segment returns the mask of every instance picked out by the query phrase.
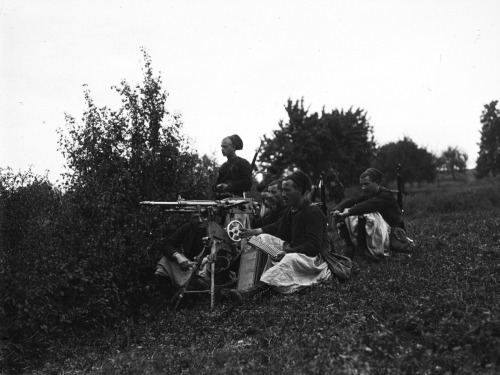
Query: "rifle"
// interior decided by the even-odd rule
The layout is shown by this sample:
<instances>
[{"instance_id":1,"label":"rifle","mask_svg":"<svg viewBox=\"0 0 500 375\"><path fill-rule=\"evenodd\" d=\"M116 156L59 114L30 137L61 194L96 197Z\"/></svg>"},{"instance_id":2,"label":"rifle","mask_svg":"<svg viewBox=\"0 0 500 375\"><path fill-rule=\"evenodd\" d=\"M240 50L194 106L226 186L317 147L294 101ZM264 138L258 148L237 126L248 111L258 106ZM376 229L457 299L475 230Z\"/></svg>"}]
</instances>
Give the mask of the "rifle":
<instances>
[{"instance_id":1,"label":"rifle","mask_svg":"<svg viewBox=\"0 0 500 375\"><path fill-rule=\"evenodd\" d=\"M321 171L319 179L318 177L318 182L315 186L314 190L311 197L311 202L312 200L313 204L316 198L318 189L320 190L320 196L321 202L318 204L322 207L321 208L326 217L327 215L326 193L325 178L326 173Z\"/></svg>"},{"instance_id":2,"label":"rifle","mask_svg":"<svg viewBox=\"0 0 500 375\"><path fill-rule=\"evenodd\" d=\"M402 181L401 170L401 164L398 164L397 169L397 201L402 214L404 213L403 204L403 191L404 185Z\"/></svg>"},{"instance_id":3,"label":"rifle","mask_svg":"<svg viewBox=\"0 0 500 375\"><path fill-rule=\"evenodd\" d=\"M324 171L322 171L320 176L321 190L320 189L321 196L322 210L325 215L326 217L327 215L327 211L326 196L326 192L325 179L326 175Z\"/></svg>"},{"instance_id":4,"label":"rifle","mask_svg":"<svg viewBox=\"0 0 500 375\"><path fill-rule=\"evenodd\" d=\"M262 142L263 144L262 140L259 147L255 153L251 163L251 171L256 170L256 160L259 153L262 147Z\"/></svg>"}]
</instances>

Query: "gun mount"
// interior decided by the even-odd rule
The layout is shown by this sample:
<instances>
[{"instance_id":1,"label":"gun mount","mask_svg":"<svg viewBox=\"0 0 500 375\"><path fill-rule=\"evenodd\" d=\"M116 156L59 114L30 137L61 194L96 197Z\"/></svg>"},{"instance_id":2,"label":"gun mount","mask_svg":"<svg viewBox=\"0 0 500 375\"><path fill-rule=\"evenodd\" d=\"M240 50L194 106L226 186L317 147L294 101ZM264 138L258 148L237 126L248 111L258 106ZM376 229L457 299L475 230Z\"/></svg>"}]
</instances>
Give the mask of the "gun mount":
<instances>
[{"instance_id":1,"label":"gun mount","mask_svg":"<svg viewBox=\"0 0 500 375\"><path fill-rule=\"evenodd\" d=\"M226 198L222 200L187 200L180 198L175 202L149 201L143 201L139 203L142 205L159 206L164 207L166 211L180 213L200 213L210 211L217 213L225 214L229 211L236 214L254 214L257 212L259 204L250 198Z\"/></svg>"},{"instance_id":2,"label":"gun mount","mask_svg":"<svg viewBox=\"0 0 500 375\"><path fill-rule=\"evenodd\" d=\"M207 233L208 246L210 250L208 261L210 265L210 282L211 308L215 303L215 275L216 271L215 266L218 258L222 259L226 258L230 260L227 262L229 266L231 260L238 259L238 256L241 252L241 245L234 234L244 225L240 223L236 231L234 222L242 218L248 218L244 221L249 225L248 215L256 215L260 208L259 203L250 198L227 198L220 200L187 200L180 198L175 202L149 201L144 201L140 202L141 205L150 206L161 206L165 211L175 213L206 214L208 218ZM171 306L175 309L185 293L199 293L201 292L189 290L189 281L179 291L171 302Z\"/></svg>"}]
</instances>

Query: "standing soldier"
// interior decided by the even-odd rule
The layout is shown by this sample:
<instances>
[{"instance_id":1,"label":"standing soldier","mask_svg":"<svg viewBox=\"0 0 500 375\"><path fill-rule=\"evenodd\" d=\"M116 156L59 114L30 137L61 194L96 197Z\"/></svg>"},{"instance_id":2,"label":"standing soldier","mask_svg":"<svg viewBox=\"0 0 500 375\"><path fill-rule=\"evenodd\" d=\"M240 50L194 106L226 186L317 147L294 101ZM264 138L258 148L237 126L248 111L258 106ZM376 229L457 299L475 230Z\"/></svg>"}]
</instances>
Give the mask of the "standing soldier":
<instances>
[{"instance_id":1,"label":"standing soldier","mask_svg":"<svg viewBox=\"0 0 500 375\"><path fill-rule=\"evenodd\" d=\"M243 142L237 134L234 134L223 139L221 143L221 148L222 154L228 159L220 168L216 183L213 187L216 199L221 199L233 196L243 197L243 193L250 190L252 186L252 172L250 163L246 160L236 155L236 150L242 150L243 146Z\"/></svg>"}]
</instances>

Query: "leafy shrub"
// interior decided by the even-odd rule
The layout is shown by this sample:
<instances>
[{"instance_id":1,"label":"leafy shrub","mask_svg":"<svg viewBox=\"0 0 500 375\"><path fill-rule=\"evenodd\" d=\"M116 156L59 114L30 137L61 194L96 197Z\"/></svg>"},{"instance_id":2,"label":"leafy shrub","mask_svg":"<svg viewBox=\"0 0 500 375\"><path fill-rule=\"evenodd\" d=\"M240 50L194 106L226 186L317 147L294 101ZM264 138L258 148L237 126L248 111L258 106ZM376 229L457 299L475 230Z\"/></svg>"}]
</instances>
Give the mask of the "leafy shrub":
<instances>
[{"instance_id":1,"label":"leafy shrub","mask_svg":"<svg viewBox=\"0 0 500 375\"><path fill-rule=\"evenodd\" d=\"M172 115L165 109L166 93L161 90L161 79L153 75L149 56L145 53L144 82L133 89L125 82L115 89L122 98L122 107L117 111L96 107L88 90L84 91L87 108L80 124L72 116L66 115L66 130L60 130L60 148L67 160L68 171L60 188L54 187L45 177L35 176L30 172L15 174L10 170L1 170L1 262L0 281L2 300L0 309L1 337L7 341L8 365L21 367L27 357L42 359L47 350L55 350L51 342L90 335L98 329L114 327L121 319L138 316L141 304L151 298L154 267L172 222L177 219L158 208L144 207L138 203L143 200L176 200L179 194L185 198L207 199L217 164L207 156L200 158L188 145L181 133L182 124L180 115Z\"/></svg>"},{"instance_id":2,"label":"leafy shrub","mask_svg":"<svg viewBox=\"0 0 500 375\"><path fill-rule=\"evenodd\" d=\"M58 270L50 268L58 255L55 251L58 247L58 237L55 230L60 212L61 193L51 185L46 176L36 176L30 171L14 174L11 169L0 170L0 209L2 213L0 225L1 251L0 257L1 261L0 284L2 299L0 310L0 321L4 324L1 330L1 336L15 342L22 342L47 327L43 322L56 302L49 296L58 282Z\"/></svg>"}]
</instances>

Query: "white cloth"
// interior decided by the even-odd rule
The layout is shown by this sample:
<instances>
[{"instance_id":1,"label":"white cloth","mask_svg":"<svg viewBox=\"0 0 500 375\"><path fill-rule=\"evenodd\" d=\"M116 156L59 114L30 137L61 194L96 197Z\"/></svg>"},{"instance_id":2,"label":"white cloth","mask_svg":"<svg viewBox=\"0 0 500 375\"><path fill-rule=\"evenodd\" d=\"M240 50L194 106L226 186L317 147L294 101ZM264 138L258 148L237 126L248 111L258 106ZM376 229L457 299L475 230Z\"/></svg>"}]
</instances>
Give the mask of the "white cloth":
<instances>
[{"instance_id":1,"label":"white cloth","mask_svg":"<svg viewBox=\"0 0 500 375\"><path fill-rule=\"evenodd\" d=\"M326 262L320 256L312 257L299 253L288 253L278 262L274 262L269 258L265 270L259 280L273 287L273 289L282 294L289 294L318 283L331 277L331 273ZM268 234L260 234L259 239L263 242L278 248L283 248L283 240Z\"/></svg>"},{"instance_id":2,"label":"white cloth","mask_svg":"<svg viewBox=\"0 0 500 375\"><path fill-rule=\"evenodd\" d=\"M390 227L378 212L363 215L366 219L366 245L371 256L375 259L379 259L386 256L389 256L389 241ZM348 216L345 221L347 225L352 243L357 247L358 216Z\"/></svg>"}]
</instances>

